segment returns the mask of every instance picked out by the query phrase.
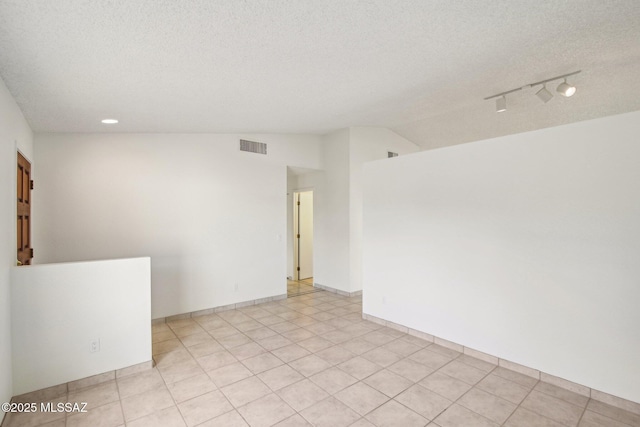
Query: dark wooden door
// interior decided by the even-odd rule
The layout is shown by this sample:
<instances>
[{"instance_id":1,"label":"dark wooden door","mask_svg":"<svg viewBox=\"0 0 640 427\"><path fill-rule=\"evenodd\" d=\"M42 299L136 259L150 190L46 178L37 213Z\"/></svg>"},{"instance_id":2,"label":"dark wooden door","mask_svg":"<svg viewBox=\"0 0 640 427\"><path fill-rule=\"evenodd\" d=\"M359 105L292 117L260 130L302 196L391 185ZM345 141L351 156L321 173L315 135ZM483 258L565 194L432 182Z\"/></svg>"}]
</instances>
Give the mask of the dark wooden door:
<instances>
[{"instance_id":1,"label":"dark wooden door","mask_svg":"<svg viewBox=\"0 0 640 427\"><path fill-rule=\"evenodd\" d=\"M24 265L29 265L33 256L33 251L31 247L31 164L18 151L17 156L17 260Z\"/></svg>"}]
</instances>

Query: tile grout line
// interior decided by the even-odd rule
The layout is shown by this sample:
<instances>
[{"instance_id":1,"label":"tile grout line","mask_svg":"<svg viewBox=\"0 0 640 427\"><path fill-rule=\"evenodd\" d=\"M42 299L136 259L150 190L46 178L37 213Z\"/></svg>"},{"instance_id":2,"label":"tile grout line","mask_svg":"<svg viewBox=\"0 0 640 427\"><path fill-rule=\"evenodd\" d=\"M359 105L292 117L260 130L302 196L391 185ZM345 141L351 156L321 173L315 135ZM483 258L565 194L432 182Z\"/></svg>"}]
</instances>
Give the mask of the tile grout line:
<instances>
[{"instance_id":1,"label":"tile grout line","mask_svg":"<svg viewBox=\"0 0 640 427\"><path fill-rule=\"evenodd\" d=\"M578 423L575 425L579 426L587 410L589 403L591 400L591 398L589 397L581 414L579 420L578 418Z\"/></svg>"},{"instance_id":2,"label":"tile grout line","mask_svg":"<svg viewBox=\"0 0 640 427\"><path fill-rule=\"evenodd\" d=\"M120 385L116 374L115 378L116 388L118 395L118 402L120 410L121 416L122 414L122 419L126 426L127 422L127 421L125 417L124 410L122 404L122 398L120 392Z\"/></svg>"},{"instance_id":3,"label":"tile grout line","mask_svg":"<svg viewBox=\"0 0 640 427\"><path fill-rule=\"evenodd\" d=\"M164 377L161 373L159 369L158 368L158 373L163 382L166 389L175 405L177 411L186 426L188 424L175 398L171 392L169 388L169 385ZM183 345L182 341L178 338ZM142 416L138 419L143 418ZM190 354L189 352L190 356L193 356Z\"/></svg>"},{"instance_id":4,"label":"tile grout line","mask_svg":"<svg viewBox=\"0 0 640 427\"><path fill-rule=\"evenodd\" d=\"M540 381L539 379L534 386L527 392L526 396L522 399L513 412L507 419L503 425L507 423L509 419L513 416L518 409L521 408L522 403L526 400L533 391L537 385ZM546 419L550 419L540 414L537 414L542 416ZM524 408L522 408L526 410L528 409Z\"/></svg>"},{"instance_id":5,"label":"tile grout line","mask_svg":"<svg viewBox=\"0 0 640 427\"><path fill-rule=\"evenodd\" d=\"M488 372L478 381L473 385L464 393L460 396L450 405L442 411L435 417L433 421L435 422L435 419L450 408L459 401L476 387L478 383L491 374L497 367L497 365ZM481 414L479 414L473 410L463 405L459 405L466 409L490 421L490 422L494 422L494 421ZM461 353L457 357L453 359L449 362L438 369L436 372L443 368L443 367L448 365L452 362L460 358L465 353ZM465 362L460 361L461 364ZM500 398L499 396L495 396L496 397ZM465 381L459 380L463 382ZM470 366L470 365L464 364Z\"/></svg>"}]
</instances>

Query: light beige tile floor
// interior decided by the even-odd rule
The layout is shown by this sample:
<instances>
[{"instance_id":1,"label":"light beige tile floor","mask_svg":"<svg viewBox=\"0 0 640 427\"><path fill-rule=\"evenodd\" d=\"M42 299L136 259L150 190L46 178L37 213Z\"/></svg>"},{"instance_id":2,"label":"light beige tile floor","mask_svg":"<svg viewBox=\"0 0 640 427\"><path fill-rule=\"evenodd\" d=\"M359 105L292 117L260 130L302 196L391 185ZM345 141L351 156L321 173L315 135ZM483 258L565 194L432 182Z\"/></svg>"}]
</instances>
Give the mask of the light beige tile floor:
<instances>
[{"instance_id":1,"label":"light beige tile floor","mask_svg":"<svg viewBox=\"0 0 640 427\"><path fill-rule=\"evenodd\" d=\"M9 419L5 427L28 426L154 427L171 426L365 426L390 427L544 426L617 427L640 426L640 416L610 406L385 327L362 320L361 297L344 297L322 291L283 300L153 326L153 356L157 367L124 376L105 376L98 385L90 380L69 392L63 387L46 399L55 402L87 401L89 412L85 414L17 414Z\"/></svg>"},{"instance_id":2,"label":"light beige tile floor","mask_svg":"<svg viewBox=\"0 0 640 427\"><path fill-rule=\"evenodd\" d=\"M303 295L309 293L323 291L319 288L314 287L313 282L313 277L305 279L299 280L287 280L287 293L288 297ZM304 314L309 314L308 312Z\"/></svg>"}]
</instances>

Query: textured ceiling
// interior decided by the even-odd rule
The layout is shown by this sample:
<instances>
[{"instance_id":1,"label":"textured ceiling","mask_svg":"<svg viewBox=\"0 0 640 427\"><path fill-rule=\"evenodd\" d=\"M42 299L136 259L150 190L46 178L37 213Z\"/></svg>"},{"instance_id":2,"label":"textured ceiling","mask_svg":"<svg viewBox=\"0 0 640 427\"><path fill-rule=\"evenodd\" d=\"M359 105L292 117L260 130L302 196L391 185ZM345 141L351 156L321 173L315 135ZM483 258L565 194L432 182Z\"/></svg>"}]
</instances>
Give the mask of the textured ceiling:
<instances>
[{"instance_id":1,"label":"textured ceiling","mask_svg":"<svg viewBox=\"0 0 640 427\"><path fill-rule=\"evenodd\" d=\"M382 1L310 0L215 1L123 0L96 1L66 0L0 0L0 74L35 132L257 132L322 133L349 126L386 126L427 149L640 109L640 1L590 0L568 1L386 0ZM583 72L570 81L579 86L576 96L566 99L558 96L543 105L531 88L508 98L508 112L496 115L494 101L482 101L486 96L582 68ZM110 116L121 121L110 128L99 121Z\"/></svg>"}]
</instances>

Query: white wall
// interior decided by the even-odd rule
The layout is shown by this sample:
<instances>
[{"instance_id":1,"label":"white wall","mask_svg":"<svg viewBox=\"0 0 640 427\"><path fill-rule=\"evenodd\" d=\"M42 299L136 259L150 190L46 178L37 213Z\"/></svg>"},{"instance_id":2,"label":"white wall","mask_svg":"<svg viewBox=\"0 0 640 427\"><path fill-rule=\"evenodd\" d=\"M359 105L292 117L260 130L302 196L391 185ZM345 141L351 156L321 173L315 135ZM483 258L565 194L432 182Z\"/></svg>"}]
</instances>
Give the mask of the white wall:
<instances>
[{"instance_id":1,"label":"white wall","mask_svg":"<svg viewBox=\"0 0 640 427\"><path fill-rule=\"evenodd\" d=\"M345 291L350 291L349 278L350 266L349 255L349 129L344 129L324 136L323 143L324 174L313 175L314 203L314 283Z\"/></svg>"},{"instance_id":2,"label":"white wall","mask_svg":"<svg viewBox=\"0 0 640 427\"><path fill-rule=\"evenodd\" d=\"M418 146L386 128L372 127L351 127L350 132L350 148L349 152L350 160L349 204L350 208L350 292L362 290L363 212L363 186L362 169L365 163L376 160L387 159L389 151L397 153L401 156L419 151Z\"/></svg>"},{"instance_id":3,"label":"white wall","mask_svg":"<svg viewBox=\"0 0 640 427\"><path fill-rule=\"evenodd\" d=\"M366 127L353 127L334 132L324 136L322 145L324 162L324 171L297 175L297 189L314 189L314 282L326 286L346 292L354 292L362 289L361 273L362 269L361 257L362 241L362 165L369 161L387 158L387 151L397 152L401 155L417 151L419 147L386 128Z\"/></svg>"},{"instance_id":4,"label":"white wall","mask_svg":"<svg viewBox=\"0 0 640 427\"><path fill-rule=\"evenodd\" d=\"M420 153L365 165L364 246L364 312L630 400L640 402L640 341L638 337L640 289L640 166L640 112L631 113Z\"/></svg>"},{"instance_id":5,"label":"white wall","mask_svg":"<svg viewBox=\"0 0 640 427\"><path fill-rule=\"evenodd\" d=\"M10 269L16 262L16 150L20 150L28 160L33 160L32 151L32 133L22 113L0 78L0 402L8 402L12 395L11 329L10 320L11 313L10 298ZM33 165L34 172L38 166Z\"/></svg>"},{"instance_id":6,"label":"white wall","mask_svg":"<svg viewBox=\"0 0 640 427\"><path fill-rule=\"evenodd\" d=\"M286 293L286 204L287 180L286 165L313 168L321 168L319 137L298 135L133 134L38 134L35 141L39 198L35 207L34 238L38 254L37 261L46 263L144 256L152 256L152 316L156 318ZM240 137L268 143L268 156L239 151L237 142Z\"/></svg>"},{"instance_id":7,"label":"white wall","mask_svg":"<svg viewBox=\"0 0 640 427\"><path fill-rule=\"evenodd\" d=\"M12 268L12 317L13 384L14 396L149 361L152 357L151 348L150 258L137 258L91 262L48 264ZM90 352L90 344L93 339L100 339L100 349L96 352Z\"/></svg>"}]
</instances>

